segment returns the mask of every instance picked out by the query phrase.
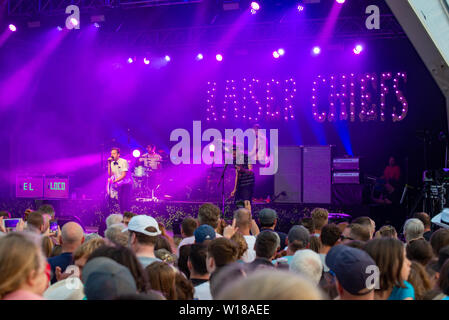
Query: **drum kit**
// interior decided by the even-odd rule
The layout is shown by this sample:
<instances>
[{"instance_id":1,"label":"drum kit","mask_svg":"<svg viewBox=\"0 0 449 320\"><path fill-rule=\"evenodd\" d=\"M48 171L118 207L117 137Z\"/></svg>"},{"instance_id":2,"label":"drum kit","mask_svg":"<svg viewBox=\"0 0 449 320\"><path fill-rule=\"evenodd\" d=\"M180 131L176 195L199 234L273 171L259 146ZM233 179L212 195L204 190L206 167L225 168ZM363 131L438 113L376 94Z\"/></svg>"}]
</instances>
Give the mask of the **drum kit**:
<instances>
[{"instance_id":1,"label":"drum kit","mask_svg":"<svg viewBox=\"0 0 449 320\"><path fill-rule=\"evenodd\" d=\"M147 202L149 201L154 202L159 202L159 199L155 196L155 192L160 188L161 184L161 168L155 169L147 167L139 163L137 163L132 173L133 177L133 184L136 200ZM157 161L159 164L163 160Z\"/></svg>"}]
</instances>

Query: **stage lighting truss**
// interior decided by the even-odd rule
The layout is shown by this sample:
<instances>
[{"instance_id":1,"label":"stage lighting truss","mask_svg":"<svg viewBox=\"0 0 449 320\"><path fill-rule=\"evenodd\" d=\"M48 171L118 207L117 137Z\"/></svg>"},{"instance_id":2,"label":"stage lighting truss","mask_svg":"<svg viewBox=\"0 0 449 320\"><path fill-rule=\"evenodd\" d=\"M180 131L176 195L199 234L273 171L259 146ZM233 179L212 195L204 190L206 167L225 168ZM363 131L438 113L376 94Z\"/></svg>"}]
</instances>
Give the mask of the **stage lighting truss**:
<instances>
[{"instance_id":1,"label":"stage lighting truss","mask_svg":"<svg viewBox=\"0 0 449 320\"><path fill-rule=\"evenodd\" d=\"M172 5L191 3L198 3L206 0L7 0L8 16L21 16L44 15L53 15L62 14L65 12L65 8L70 5L76 5L83 11L96 10L104 8L133 8L159 6Z\"/></svg>"}]
</instances>

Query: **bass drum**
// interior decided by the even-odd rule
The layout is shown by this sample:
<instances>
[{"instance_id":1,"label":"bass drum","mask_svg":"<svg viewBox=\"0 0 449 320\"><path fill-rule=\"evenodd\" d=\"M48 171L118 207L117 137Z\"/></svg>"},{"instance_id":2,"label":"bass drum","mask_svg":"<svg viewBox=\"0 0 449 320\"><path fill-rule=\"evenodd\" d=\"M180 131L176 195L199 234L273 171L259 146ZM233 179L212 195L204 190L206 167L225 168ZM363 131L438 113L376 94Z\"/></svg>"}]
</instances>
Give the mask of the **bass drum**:
<instances>
[{"instance_id":1,"label":"bass drum","mask_svg":"<svg viewBox=\"0 0 449 320\"><path fill-rule=\"evenodd\" d=\"M140 178L138 177L142 177L146 176L146 168L142 166L137 166L136 168L135 166L134 172L134 176Z\"/></svg>"}]
</instances>

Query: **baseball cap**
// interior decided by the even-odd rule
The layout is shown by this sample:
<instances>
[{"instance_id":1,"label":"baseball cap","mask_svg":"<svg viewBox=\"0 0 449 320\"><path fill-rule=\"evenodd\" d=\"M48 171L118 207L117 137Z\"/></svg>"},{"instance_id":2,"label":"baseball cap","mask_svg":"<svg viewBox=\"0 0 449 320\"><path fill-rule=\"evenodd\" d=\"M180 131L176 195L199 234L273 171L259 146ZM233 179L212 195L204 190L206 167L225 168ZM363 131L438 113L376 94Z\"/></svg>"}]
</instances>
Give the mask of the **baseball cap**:
<instances>
[{"instance_id":1,"label":"baseball cap","mask_svg":"<svg viewBox=\"0 0 449 320\"><path fill-rule=\"evenodd\" d=\"M445 228L449 228L449 208L444 208L443 211L432 218L431 222L441 227Z\"/></svg>"},{"instance_id":2,"label":"baseball cap","mask_svg":"<svg viewBox=\"0 0 449 320\"><path fill-rule=\"evenodd\" d=\"M269 225L274 224L276 217L277 219L277 214L275 210L268 208L263 208L265 209L260 210L259 215L258 215L260 223L264 225Z\"/></svg>"},{"instance_id":3,"label":"baseball cap","mask_svg":"<svg viewBox=\"0 0 449 320\"><path fill-rule=\"evenodd\" d=\"M57 282L52 285L43 293L43 297L48 300L82 300L85 296L83 289L84 289L83 284L79 278L75 276L70 277L65 279Z\"/></svg>"},{"instance_id":4,"label":"baseball cap","mask_svg":"<svg viewBox=\"0 0 449 320\"><path fill-rule=\"evenodd\" d=\"M288 242L291 243L296 240L301 241L306 246L309 244L310 240L310 234L308 230L303 226L298 225L294 225L290 230L287 237L288 238Z\"/></svg>"},{"instance_id":5,"label":"baseball cap","mask_svg":"<svg viewBox=\"0 0 449 320\"><path fill-rule=\"evenodd\" d=\"M207 225L202 225L195 229L194 234L195 239L195 243L202 243L206 240L212 240L216 238L216 234L214 229L211 226Z\"/></svg>"},{"instance_id":6,"label":"baseball cap","mask_svg":"<svg viewBox=\"0 0 449 320\"><path fill-rule=\"evenodd\" d=\"M137 232L150 236L156 236L161 234L161 231L159 230L158 223L154 218L146 215L138 215L131 218L128 224L128 227L122 230L122 232L131 231ZM158 231L154 232L150 232L144 229L148 228L149 227L153 227Z\"/></svg>"},{"instance_id":7,"label":"baseball cap","mask_svg":"<svg viewBox=\"0 0 449 320\"><path fill-rule=\"evenodd\" d=\"M374 261L365 251L344 245L339 245L332 247L326 256L325 261L326 264L332 272L334 272L341 286L348 292L353 295L365 295L374 289L374 285L372 288L367 287L367 280L372 274L368 267L377 265ZM370 289L362 293L359 292L365 289Z\"/></svg>"},{"instance_id":8,"label":"baseball cap","mask_svg":"<svg viewBox=\"0 0 449 320\"><path fill-rule=\"evenodd\" d=\"M82 280L84 284L84 292L88 300L110 300L125 294L135 294L137 291L136 283L129 269L113 260L105 257L97 257L86 263L83 269L82 276Z\"/></svg>"}]
</instances>

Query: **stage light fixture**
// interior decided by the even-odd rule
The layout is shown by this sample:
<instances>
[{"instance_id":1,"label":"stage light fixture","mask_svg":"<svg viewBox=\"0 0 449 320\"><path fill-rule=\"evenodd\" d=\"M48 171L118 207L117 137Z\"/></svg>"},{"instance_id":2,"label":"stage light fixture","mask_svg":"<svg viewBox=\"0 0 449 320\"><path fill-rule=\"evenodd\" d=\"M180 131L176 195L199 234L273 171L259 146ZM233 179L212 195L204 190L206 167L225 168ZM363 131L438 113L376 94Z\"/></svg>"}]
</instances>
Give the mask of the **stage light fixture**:
<instances>
[{"instance_id":1,"label":"stage light fixture","mask_svg":"<svg viewBox=\"0 0 449 320\"><path fill-rule=\"evenodd\" d=\"M133 149L132 155L133 153L133 157L138 158L139 158L141 154L140 150L136 149L134 151Z\"/></svg>"},{"instance_id":2,"label":"stage light fixture","mask_svg":"<svg viewBox=\"0 0 449 320\"><path fill-rule=\"evenodd\" d=\"M258 10L259 11L260 10L260 6L258 2L253 1L250 5L251 11L252 14L256 14Z\"/></svg>"},{"instance_id":3,"label":"stage light fixture","mask_svg":"<svg viewBox=\"0 0 449 320\"><path fill-rule=\"evenodd\" d=\"M144 60L144 64L149 65L150 64L150 60L145 57Z\"/></svg>"},{"instance_id":4,"label":"stage light fixture","mask_svg":"<svg viewBox=\"0 0 449 320\"><path fill-rule=\"evenodd\" d=\"M170 62L171 60L170 56L166 55L165 55L164 59L166 60L164 61Z\"/></svg>"},{"instance_id":5,"label":"stage light fixture","mask_svg":"<svg viewBox=\"0 0 449 320\"><path fill-rule=\"evenodd\" d=\"M17 27L13 24L9 24L9 27L10 31L14 32L17 31Z\"/></svg>"},{"instance_id":6,"label":"stage light fixture","mask_svg":"<svg viewBox=\"0 0 449 320\"><path fill-rule=\"evenodd\" d=\"M95 22L94 25L96 28L100 28L100 24L97 22Z\"/></svg>"},{"instance_id":7,"label":"stage light fixture","mask_svg":"<svg viewBox=\"0 0 449 320\"><path fill-rule=\"evenodd\" d=\"M60 31L64 30L63 29L61 26L57 26L57 30Z\"/></svg>"},{"instance_id":8,"label":"stage light fixture","mask_svg":"<svg viewBox=\"0 0 449 320\"><path fill-rule=\"evenodd\" d=\"M300 3L297 7L298 12L300 12L304 11L304 5L303 7Z\"/></svg>"},{"instance_id":9,"label":"stage light fixture","mask_svg":"<svg viewBox=\"0 0 449 320\"><path fill-rule=\"evenodd\" d=\"M281 49L277 49L279 50L277 51L280 56L283 56L285 54L285 50L283 48L279 48Z\"/></svg>"},{"instance_id":10,"label":"stage light fixture","mask_svg":"<svg viewBox=\"0 0 449 320\"><path fill-rule=\"evenodd\" d=\"M204 57L202 53L200 53L196 56L196 60L198 60L198 61L203 59Z\"/></svg>"},{"instance_id":11,"label":"stage light fixture","mask_svg":"<svg viewBox=\"0 0 449 320\"><path fill-rule=\"evenodd\" d=\"M345 0L336 0L337 3L341 4L345 3Z\"/></svg>"},{"instance_id":12,"label":"stage light fixture","mask_svg":"<svg viewBox=\"0 0 449 320\"><path fill-rule=\"evenodd\" d=\"M210 144L209 148L210 152L215 152L215 145L211 144Z\"/></svg>"},{"instance_id":13,"label":"stage light fixture","mask_svg":"<svg viewBox=\"0 0 449 320\"><path fill-rule=\"evenodd\" d=\"M77 26L79 23L79 21L77 19L72 17L70 20L70 21L73 26Z\"/></svg>"},{"instance_id":14,"label":"stage light fixture","mask_svg":"<svg viewBox=\"0 0 449 320\"><path fill-rule=\"evenodd\" d=\"M220 62L223 60L223 56L221 54L217 54L216 56L216 60Z\"/></svg>"},{"instance_id":15,"label":"stage light fixture","mask_svg":"<svg viewBox=\"0 0 449 320\"><path fill-rule=\"evenodd\" d=\"M320 54L321 52L321 48L319 46L315 46L312 51L313 51L313 54L316 55Z\"/></svg>"},{"instance_id":16,"label":"stage light fixture","mask_svg":"<svg viewBox=\"0 0 449 320\"><path fill-rule=\"evenodd\" d=\"M359 44L358 46L357 44L353 50L354 54L359 55L363 50L363 46Z\"/></svg>"},{"instance_id":17,"label":"stage light fixture","mask_svg":"<svg viewBox=\"0 0 449 320\"><path fill-rule=\"evenodd\" d=\"M127 61L129 64L133 63L134 62L133 58L129 57Z\"/></svg>"},{"instance_id":18,"label":"stage light fixture","mask_svg":"<svg viewBox=\"0 0 449 320\"><path fill-rule=\"evenodd\" d=\"M279 55L278 51L274 51L273 53L273 57L276 59L278 59L280 57L280 53Z\"/></svg>"}]
</instances>

